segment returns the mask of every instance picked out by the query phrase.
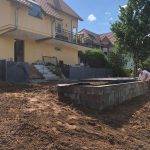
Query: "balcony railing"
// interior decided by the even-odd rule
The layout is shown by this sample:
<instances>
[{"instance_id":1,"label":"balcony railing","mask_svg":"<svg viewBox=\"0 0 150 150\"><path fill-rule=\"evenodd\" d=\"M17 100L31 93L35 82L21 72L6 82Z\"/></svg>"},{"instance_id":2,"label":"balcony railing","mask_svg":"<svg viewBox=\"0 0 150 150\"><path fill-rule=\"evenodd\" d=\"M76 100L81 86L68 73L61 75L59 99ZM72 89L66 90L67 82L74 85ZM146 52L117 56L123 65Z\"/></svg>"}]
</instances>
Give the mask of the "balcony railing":
<instances>
[{"instance_id":1,"label":"balcony railing","mask_svg":"<svg viewBox=\"0 0 150 150\"><path fill-rule=\"evenodd\" d=\"M56 39L67 42L74 44L75 44L91 48L100 48L100 45L93 40L88 38L83 35L79 34L75 34L72 32L68 31L64 29L56 28L55 31L55 39Z\"/></svg>"}]
</instances>

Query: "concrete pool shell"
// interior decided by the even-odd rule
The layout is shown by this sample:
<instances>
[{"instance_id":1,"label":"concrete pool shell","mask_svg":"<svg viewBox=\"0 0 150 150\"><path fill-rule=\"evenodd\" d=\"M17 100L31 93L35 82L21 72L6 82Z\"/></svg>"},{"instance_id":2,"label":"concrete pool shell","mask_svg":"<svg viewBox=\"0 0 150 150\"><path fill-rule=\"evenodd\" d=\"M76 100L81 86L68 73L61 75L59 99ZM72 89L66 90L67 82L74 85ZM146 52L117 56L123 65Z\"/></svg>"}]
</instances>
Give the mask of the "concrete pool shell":
<instances>
[{"instance_id":1,"label":"concrete pool shell","mask_svg":"<svg viewBox=\"0 0 150 150\"><path fill-rule=\"evenodd\" d=\"M71 84L62 84L58 85L58 95L61 101L69 100L73 103L81 106L86 107L97 110L101 110L111 106L114 106L122 103L133 98L146 94L150 89L149 83L145 82L136 81L135 79L127 78L112 78L106 79L108 78L105 78L101 79L92 79L84 80L84 82Z\"/></svg>"}]
</instances>

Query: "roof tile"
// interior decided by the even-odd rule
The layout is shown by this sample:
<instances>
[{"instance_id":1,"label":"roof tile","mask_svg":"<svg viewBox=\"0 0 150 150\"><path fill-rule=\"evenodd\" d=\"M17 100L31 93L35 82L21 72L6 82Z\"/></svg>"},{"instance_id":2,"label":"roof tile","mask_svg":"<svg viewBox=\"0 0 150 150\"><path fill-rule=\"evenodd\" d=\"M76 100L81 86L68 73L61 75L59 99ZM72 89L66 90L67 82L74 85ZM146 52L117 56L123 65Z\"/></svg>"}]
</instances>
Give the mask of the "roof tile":
<instances>
[{"instance_id":1,"label":"roof tile","mask_svg":"<svg viewBox=\"0 0 150 150\"><path fill-rule=\"evenodd\" d=\"M39 4L46 14L50 15L51 16L55 17L59 19L61 19L61 18L58 11L61 11L67 13L67 14L72 16L80 20L82 20L82 18L75 12L73 12L75 11L71 9L73 8L71 8L62 0L34 0L35 2ZM30 5L30 2L34 1L32 0L12 0L15 1L20 2L22 4L26 5Z\"/></svg>"}]
</instances>

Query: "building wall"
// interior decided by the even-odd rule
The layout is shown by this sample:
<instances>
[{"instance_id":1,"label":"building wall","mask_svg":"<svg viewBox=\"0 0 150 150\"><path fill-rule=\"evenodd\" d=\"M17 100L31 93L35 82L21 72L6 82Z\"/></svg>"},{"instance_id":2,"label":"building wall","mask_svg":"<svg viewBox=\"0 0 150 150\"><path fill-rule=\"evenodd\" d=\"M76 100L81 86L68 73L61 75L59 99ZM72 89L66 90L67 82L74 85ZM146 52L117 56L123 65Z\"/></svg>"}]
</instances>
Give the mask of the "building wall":
<instances>
[{"instance_id":1,"label":"building wall","mask_svg":"<svg viewBox=\"0 0 150 150\"><path fill-rule=\"evenodd\" d=\"M14 4L10 2L5 0L1 0L0 9L0 19L4 21L0 21L0 30L2 27L6 27L6 25L15 25L15 22L18 26L18 28L23 30L39 34L46 35L50 36L52 33L52 22L54 26L55 25L53 22L53 18L47 15L43 15L43 18L41 19L28 15L28 8L22 5L18 10L17 17L17 23L15 20L15 14L16 9ZM64 29L71 31L72 28L77 27L78 27L78 20L75 18L62 12L59 12L60 15L63 21L63 25Z\"/></svg>"},{"instance_id":2,"label":"building wall","mask_svg":"<svg viewBox=\"0 0 150 150\"><path fill-rule=\"evenodd\" d=\"M47 16L44 16L44 14L42 19L38 18L28 15L28 8L24 7L23 7L19 9L18 16L18 23L19 29L21 29L27 31L28 31L39 34L50 36L51 34L52 26L51 28L52 22L52 18Z\"/></svg>"},{"instance_id":3,"label":"building wall","mask_svg":"<svg viewBox=\"0 0 150 150\"><path fill-rule=\"evenodd\" d=\"M77 28L78 26L78 20L64 13L61 12L59 13L61 17L63 20L63 27L65 30L69 30L70 32L73 28Z\"/></svg>"},{"instance_id":4,"label":"building wall","mask_svg":"<svg viewBox=\"0 0 150 150\"><path fill-rule=\"evenodd\" d=\"M55 45L49 44L51 43L42 42L38 42L26 39L25 41L25 45L24 52L25 62L31 63L35 62L39 60L42 60L42 56L57 57L58 60L61 60L66 64L74 65L78 63L78 53L77 49L70 48L66 46L59 46L60 50L61 51L59 51L55 49ZM0 59L4 59L13 60L14 58L14 39L10 37L0 37Z\"/></svg>"},{"instance_id":5,"label":"building wall","mask_svg":"<svg viewBox=\"0 0 150 150\"><path fill-rule=\"evenodd\" d=\"M58 47L49 43L41 42L38 43L38 42L26 40L25 43L25 61L32 63L37 61L38 60L42 60L42 56L58 57L57 58L58 60L62 60L65 64L68 64L73 65L78 63L78 51L76 49L70 48L66 46L59 46L60 50L59 51L55 48Z\"/></svg>"},{"instance_id":6,"label":"building wall","mask_svg":"<svg viewBox=\"0 0 150 150\"><path fill-rule=\"evenodd\" d=\"M52 56L54 56L58 58L58 60L63 60L64 64L68 64L73 65L78 64L78 50L74 48L72 48L65 46L59 46L60 50L61 51L58 51L54 48L56 48L54 45L54 47L51 51Z\"/></svg>"},{"instance_id":7,"label":"building wall","mask_svg":"<svg viewBox=\"0 0 150 150\"><path fill-rule=\"evenodd\" d=\"M14 58L14 47L13 49L14 45L14 39L10 37L1 37L0 35L0 59L9 59L9 60Z\"/></svg>"},{"instance_id":8,"label":"building wall","mask_svg":"<svg viewBox=\"0 0 150 150\"><path fill-rule=\"evenodd\" d=\"M0 29L1 31L2 27L7 28L7 25L11 25L13 26L17 25L19 27L16 29L20 29L26 32L40 34L38 35L50 36L52 33L52 25L53 19L49 16L47 15L43 16L43 19L39 19L28 15L28 8L22 5L19 9L17 14L17 20L15 16L16 10L15 6L10 2L5 0L1 0L0 7L0 21ZM39 43L28 39L26 39L28 37L24 37L25 39L25 61L31 63L42 59L42 56L56 56L59 60L63 60L65 64L69 64L73 65L78 63L78 49L76 48L70 48L66 46L60 46L61 51L59 51L55 50L56 45L48 44L40 42ZM0 59L14 59L14 40L13 35L6 37L4 35L0 35ZM70 16L63 13L61 13L62 18L65 29L70 30L72 24L72 27L77 27L78 23L78 20ZM17 30L18 33L21 30Z\"/></svg>"},{"instance_id":9,"label":"building wall","mask_svg":"<svg viewBox=\"0 0 150 150\"><path fill-rule=\"evenodd\" d=\"M57 11L61 17L63 21L63 28L69 30L70 32L73 27L78 27L78 19L75 18L67 14L62 12L63 11ZM54 1L52 0L46 0L52 5L54 5Z\"/></svg>"},{"instance_id":10,"label":"building wall","mask_svg":"<svg viewBox=\"0 0 150 150\"><path fill-rule=\"evenodd\" d=\"M13 25L15 25L15 17L14 19L15 15L15 11L14 7L12 7L11 3L5 0L1 0L0 3L0 30L7 26L7 27Z\"/></svg>"}]
</instances>

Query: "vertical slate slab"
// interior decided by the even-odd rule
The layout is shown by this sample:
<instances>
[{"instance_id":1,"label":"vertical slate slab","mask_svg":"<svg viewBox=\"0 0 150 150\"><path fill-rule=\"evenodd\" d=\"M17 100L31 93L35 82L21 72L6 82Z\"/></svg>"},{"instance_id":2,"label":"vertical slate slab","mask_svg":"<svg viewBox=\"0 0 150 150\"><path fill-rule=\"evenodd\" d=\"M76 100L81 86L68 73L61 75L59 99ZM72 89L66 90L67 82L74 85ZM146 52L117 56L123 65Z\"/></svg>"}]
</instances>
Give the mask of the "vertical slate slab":
<instances>
[{"instance_id":1,"label":"vertical slate slab","mask_svg":"<svg viewBox=\"0 0 150 150\"><path fill-rule=\"evenodd\" d=\"M29 80L29 68L28 64L20 62L7 62L7 82L11 82L18 83L28 82Z\"/></svg>"},{"instance_id":2,"label":"vertical slate slab","mask_svg":"<svg viewBox=\"0 0 150 150\"><path fill-rule=\"evenodd\" d=\"M150 91L150 87L149 83L145 82L146 83L136 81L135 82L123 83L108 85L99 86L85 85L71 84L70 86L69 84L65 85L58 85L58 95L60 99L64 101L65 99L70 100L74 103L81 106L86 107L97 110L101 110L111 106L117 105L122 103L125 101L130 100L135 97L143 95L148 92Z\"/></svg>"},{"instance_id":3,"label":"vertical slate slab","mask_svg":"<svg viewBox=\"0 0 150 150\"><path fill-rule=\"evenodd\" d=\"M7 61L5 60L0 60L0 81L7 81L7 72L6 74L7 68Z\"/></svg>"},{"instance_id":4,"label":"vertical slate slab","mask_svg":"<svg viewBox=\"0 0 150 150\"><path fill-rule=\"evenodd\" d=\"M27 63L17 62L2 60L0 60L0 81L8 82L19 83L28 82L29 80L29 65Z\"/></svg>"},{"instance_id":5,"label":"vertical slate slab","mask_svg":"<svg viewBox=\"0 0 150 150\"><path fill-rule=\"evenodd\" d=\"M73 79L80 79L95 78L101 78L105 77L112 76L112 70L105 68L98 68L82 67L78 67L74 66L76 67L70 67L70 77L68 78Z\"/></svg>"}]
</instances>

